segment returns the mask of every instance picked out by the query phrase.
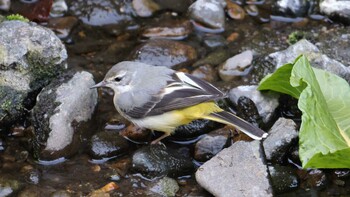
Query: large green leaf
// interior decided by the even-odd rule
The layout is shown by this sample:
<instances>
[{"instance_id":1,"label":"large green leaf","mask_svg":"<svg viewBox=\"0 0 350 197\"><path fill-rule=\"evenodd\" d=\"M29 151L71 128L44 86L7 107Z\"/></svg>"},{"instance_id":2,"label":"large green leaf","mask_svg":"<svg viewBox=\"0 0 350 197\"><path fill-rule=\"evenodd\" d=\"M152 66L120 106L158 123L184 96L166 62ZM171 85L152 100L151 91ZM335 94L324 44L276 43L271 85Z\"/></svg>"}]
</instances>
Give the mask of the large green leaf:
<instances>
[{"instance_id":1,"label":"large green leaf","mask_svg":"<svg viewBox=\"0 0 350 197\"><path fill-rule=\"evenodd\" d=\"M292 86L296 87L306 82L307 86L300 95L298 105L299 109L303 112L302 118L302 122L299 135L299 152L300 158L304 167L325 168L350 168L350 88L348 83L343 79L335 75L320 69L312 68L305 56L301 56L293 67L290 81Z\"/></svg>"},{"instance_id":2,"label":"large green leaf","mask_svg":"<svg viewBox=\"0 0 350 197\"><path fill-rule=\"evenodd\" d=\"M299 98L298 105L299 109L303 112L302 118L302 122L299 135L299 154L304 168L310 167L315 168L350 168L350 88L348 83L340 77L322 70L311 67L305 56L300 56L292 66L290 77L290 84L287 87L285 81L289 79L284 77L275 77L279 81L275 81L271 89L284 93L289 93L280 90L284 88L296 88L299 90L290 90L287 92L292 92L292 96ZM268 89L266 82L271 79L266 79L259 85L264 87L264 89ZM284 71L290 70L290 65L287 64L285 68ZM285 87L275 87L280 85ZM302 90L300 94L296 93Z\"/></svg>"},{"instance_id":3,"label":"large green leaf","mask_svg":"<svg viewBox=\"0 0 350 197\"><path fill-rule=\"evenodd\" d=\"M295 64L285 64L285 65L279 68L272 74L268 75L262 79L258 88L258 90L272 90L278 92L279 92L290 95L295 98L298 98L305 86L296 87L292 87L290 84L291 70L292 72L293 66Z\"/></svg>"}]
</instances>

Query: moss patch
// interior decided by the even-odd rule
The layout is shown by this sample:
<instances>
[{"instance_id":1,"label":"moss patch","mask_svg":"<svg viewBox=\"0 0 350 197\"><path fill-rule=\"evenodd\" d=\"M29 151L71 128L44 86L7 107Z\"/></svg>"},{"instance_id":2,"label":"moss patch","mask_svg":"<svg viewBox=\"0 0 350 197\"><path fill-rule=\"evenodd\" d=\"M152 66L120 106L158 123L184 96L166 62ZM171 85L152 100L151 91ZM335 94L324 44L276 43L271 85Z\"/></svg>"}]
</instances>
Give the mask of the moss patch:
<instances>
[{"instance_id":1,"label":"moss patch","mask_svg":"<svg viewBox=\"0 0 350 197\"><path fill-rule=\"evenodd\" d=\"M6 20L10 20L8 21L13 20L17 20L25 22L29 22L29 19L28 19L23 16L19 14L12 14L7 16L6 15Z\"/></svg>"},{"instance_id":2,"label":"moss patch","mask_svg":"<svg viewBox=\"0 0 350 197\"><path fill-rule=\"evenodd\" d=\"M288 41L287 39L288 44L292 45L299 41L300 40L306 37L306 36L305 32L299 31L295 31L291 33L288 36Z\"/></svg>"}]
</instances>

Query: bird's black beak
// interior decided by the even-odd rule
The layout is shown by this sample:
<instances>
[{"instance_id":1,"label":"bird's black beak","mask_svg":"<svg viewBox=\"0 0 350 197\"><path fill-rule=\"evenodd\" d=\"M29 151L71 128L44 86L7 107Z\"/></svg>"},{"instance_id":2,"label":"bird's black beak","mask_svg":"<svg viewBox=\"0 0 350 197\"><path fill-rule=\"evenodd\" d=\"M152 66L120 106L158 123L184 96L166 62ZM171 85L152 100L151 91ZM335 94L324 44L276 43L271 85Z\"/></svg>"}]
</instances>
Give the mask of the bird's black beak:
<instances>
[{"instance_id":1,"label":"bird's black beak","mask_svg":"<svg viewBox=\"0 0 350 197\"><path fill-rule=\"evenodd\" d=\"M104 81L102 81L98 83L91 87L90 88L90 89L102 87L106 87L106 82Z\"/></svg>"}]
</instances>

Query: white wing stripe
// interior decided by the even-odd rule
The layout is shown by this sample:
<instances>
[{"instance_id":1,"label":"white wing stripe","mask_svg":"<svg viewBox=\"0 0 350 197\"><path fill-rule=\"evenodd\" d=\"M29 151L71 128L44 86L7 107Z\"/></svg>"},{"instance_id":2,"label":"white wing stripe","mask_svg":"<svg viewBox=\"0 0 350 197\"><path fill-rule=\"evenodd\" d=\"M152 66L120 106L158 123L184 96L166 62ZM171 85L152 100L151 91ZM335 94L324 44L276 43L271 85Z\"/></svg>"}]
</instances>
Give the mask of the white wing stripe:
<instances>
[{"instance_id":1,"label":"white wing stripe","mask_svg":"<svg viewBox=\"0 0 350 197\"><path fill-rule=\"evenodd\" d=\"M196 89L196 88L189 86L175 86L171 87L166 87L164 90L163 96L164 95L170 94L178 90L189 89Z\"/></svg>"},{"instance_id":2,"label":"white wing stripe","mask_svg":"<svg viewBox=\"0 0 350 197\"><path fill-rule=\"evenodd\" d=\"M176 72L178 73L174 73L178 76L178 78L184 82L196 87L200 89L204 89L202 87L195 82L185 75L185 73L180 72Z\"/></svg>"}]
</instances>

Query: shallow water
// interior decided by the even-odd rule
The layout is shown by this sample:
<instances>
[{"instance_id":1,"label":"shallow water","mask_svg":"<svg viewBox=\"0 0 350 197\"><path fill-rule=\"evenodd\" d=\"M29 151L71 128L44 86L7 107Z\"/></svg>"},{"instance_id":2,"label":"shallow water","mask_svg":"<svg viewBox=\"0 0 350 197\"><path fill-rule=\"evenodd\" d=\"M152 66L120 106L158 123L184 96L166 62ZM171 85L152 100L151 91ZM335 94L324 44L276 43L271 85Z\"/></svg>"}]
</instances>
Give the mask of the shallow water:
<instances>
[{"instance_id":1,"label":"shallow water","mask_svg":"<svg viewBox=\"0 0 350 197\"><path fill-rule=\"evenodd\" d=\"M24 143L26 136L1 136L0 146L0 179L6 179L9 185L12 179L18 181L18 192L25 196L48 196L62 191L73 196L85 196L114 180L120 188L110 192L111 196L135 196L156 195L148 191L152 182L134 172L130 171L130 154L144 145L129 142L129 154L104 161L94 161L87 155L86 146L91 134L104 129L107 124L117 124L120 129L129 124L119 116L113 106L111 89L100 89L99 94L99 103L90 124L92 125L82 140L84 142L79 153L61 163L52 165L42 165L33 159ZM242 21L226 18L225 32L218 34L209 34L197 31L193 31L187 38L180 41L196 48L199 60L211 52L218 51L223 49L231 56L247 49L251 49L255 51L254 57L256 61L268 54L285 48L289 46L287 42L289 34L297 30L307 32L307 36L313 43L324 41L325 37L332 35L332 31L346 31L348 27L330 23L326 20L314 20L310 18L300 18L292 19L288 18L270 17L270 11L271 1L262 2L257 2L264 13L254 17L249 15ZM175 15L165 11L145 19L137 18L136 23L104 27L90 26L79 23L72 31L71 35L64 39L69 55L68 64L73 69L90 71L94 76L96 82L100 81L108 69L116 63L128 59L131 52L146 40L140 37L140 33L146 26L153 26L172 18L188 20L187 14ZM349 195L349 175L344 175L344 184L337 184L334 171L328 170L323 175L328 179L323 183L309 183L310 179L305 175L305 180L299 180L299 188L292 188L290 193L280 194L284 196L298 196L303 195L307 196L326 195ZM249 75L229 83L217 80L212 83L224 90L228 90L239 85L257 84L261 78L267 74L272 68L261 69L257 68ZM196 183L192 173L187 176L176 179L181 187L176 196L212 196ZM174 143L169 140L164 141L167 146L174 149L180 149L184 154L193 155L193 142L199 139L195 138L191 141ZM285 109L281 109L281 116L293 118L298 121L299 117ZM208 47L210 39L220 43L224 42L223 46L213 47ZM238 33L238 38L231 42L224 41L233 33ZM180 66L175 69L193 70L193 66ZM315 182L322 181L322 178L315 178ZM344 63L348 63L346 59L339 59ZM193 161L194 165L199 166L199 162ZM262 22L266 17L270 22ZM322 50L329 50L325 46ZM301 174L307 172L299 170ZM7 147L3 151L1 147Z\"/></svg>"}]
</instances>

